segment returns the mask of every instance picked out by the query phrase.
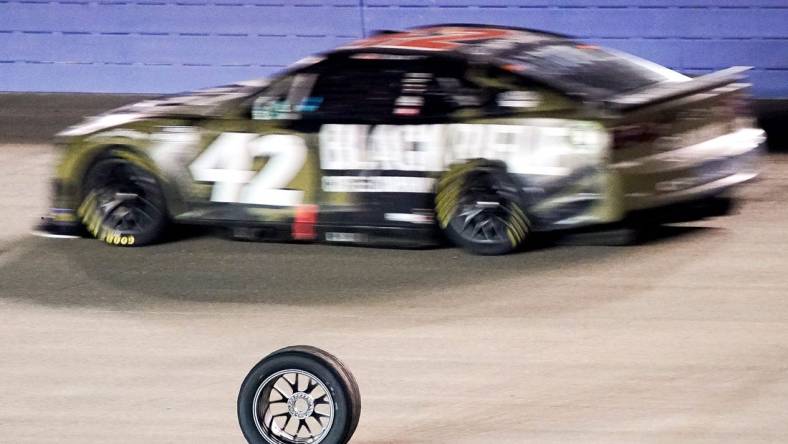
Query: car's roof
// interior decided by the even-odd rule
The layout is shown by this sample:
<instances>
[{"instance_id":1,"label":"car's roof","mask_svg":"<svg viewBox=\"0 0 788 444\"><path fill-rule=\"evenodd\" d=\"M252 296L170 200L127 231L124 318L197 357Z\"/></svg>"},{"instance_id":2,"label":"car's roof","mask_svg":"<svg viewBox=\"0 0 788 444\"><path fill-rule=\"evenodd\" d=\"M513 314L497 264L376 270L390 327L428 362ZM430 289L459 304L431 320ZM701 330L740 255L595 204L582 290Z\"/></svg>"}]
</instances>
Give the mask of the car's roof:
<instances>
[{"instance_id":1,"label":"car's roof","mask_svg":"<svg viewBox=\"0 0 788 444\"><path fill-rule=\"evenodd\" d=\"M327 57L348 55L363 53L390 54L402 54L426 56L436 56L466 60L470 63L503 66L508 65L509 53L525 46L532 49L554 44L578 44L571 37L545 31L516 27L493 25L450 23L417 27L402 31L380 31L370 37L352 42L327 53ZM529 72L527 76L570 94L572 89L547 79L542 79L538 72Z\"/></svg>"},{"instance_id":2,"label":"car's roof","mask_svg":"<svg viewBox=\"0 0 788 444\"><path fill-rule=\"evenodd\" d=\"M580 42L569 36L539 30L506 26L456 23L431 25L400 31L382 31L368 38L355 41L330 52L325 55L343 57L363 53L380 53L446 57L461 59L474 64L484 64L498 66L523 77L580 99L595 100L610 93L610 82L620 82L622 89L628 85L621 78L630 74L631 80L642 83L649 81L657 82L670 80L671 76L665 74L668 69L627 54Z\"/></svg>"},{"instance_id":3,"label":"car's roof","mask_svg":"<svg viewBox=\"0 0 788 444\"><path fill-rule=\"evenodd\" d=\"M506 26L455 23L457 24L439 24L412 28L401 31L380 31L367 38L355 41L337 48L336 52L379 51L377 52L437 53L479 60L493 61L498 53L507 48L506 42L513 43L545 44L560 41L572 41L569 36L538 30Z\"/></svg>"}]
</instances>

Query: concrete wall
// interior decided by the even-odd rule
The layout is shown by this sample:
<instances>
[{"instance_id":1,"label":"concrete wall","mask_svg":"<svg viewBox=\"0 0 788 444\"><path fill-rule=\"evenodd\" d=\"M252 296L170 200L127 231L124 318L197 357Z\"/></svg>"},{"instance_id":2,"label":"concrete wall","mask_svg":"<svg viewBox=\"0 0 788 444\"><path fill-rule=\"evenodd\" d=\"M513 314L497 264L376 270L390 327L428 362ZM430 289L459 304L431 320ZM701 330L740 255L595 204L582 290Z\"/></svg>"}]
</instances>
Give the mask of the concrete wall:
<instances>
[{"instance_id":1,"label":"concrete wall","mask_svg":"<svg viewBox=\"0 0 788 444\"><path fill-rule=\"evenodd\" d=\"M751 76L759 98L788 98L788 0L323 0L59 0L0 0L0 91L173 92L269 75L303 56L332 47L379 29L397 29L413 25L444 22L481 22L532 27L571 34L592 42L625 50L689 73L703 73L733 65L755 66Z\"/></svg>"}]
</instances>

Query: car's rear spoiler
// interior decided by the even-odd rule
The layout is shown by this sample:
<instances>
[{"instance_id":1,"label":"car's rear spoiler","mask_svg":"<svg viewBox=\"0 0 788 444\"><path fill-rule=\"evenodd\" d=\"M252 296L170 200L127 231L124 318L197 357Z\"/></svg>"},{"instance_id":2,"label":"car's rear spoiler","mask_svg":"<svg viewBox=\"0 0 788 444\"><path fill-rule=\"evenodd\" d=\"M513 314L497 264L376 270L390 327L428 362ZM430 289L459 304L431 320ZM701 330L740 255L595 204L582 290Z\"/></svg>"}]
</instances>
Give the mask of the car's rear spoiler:
<instances>
[{"instance_id":1,"label":"car's rear spoiler","mask_svg":"<svg viewBox=\"0 0 788 444\"><path fill-rule=\"evenodd\" d=\"M741 81L744 73L752 68L738 66L715 72L692 79L688 81L664 83L635 91L615 96L604 101L608 107L617 111L626 111L656 104L713 89Z\"/></svg>"}]
</instances>

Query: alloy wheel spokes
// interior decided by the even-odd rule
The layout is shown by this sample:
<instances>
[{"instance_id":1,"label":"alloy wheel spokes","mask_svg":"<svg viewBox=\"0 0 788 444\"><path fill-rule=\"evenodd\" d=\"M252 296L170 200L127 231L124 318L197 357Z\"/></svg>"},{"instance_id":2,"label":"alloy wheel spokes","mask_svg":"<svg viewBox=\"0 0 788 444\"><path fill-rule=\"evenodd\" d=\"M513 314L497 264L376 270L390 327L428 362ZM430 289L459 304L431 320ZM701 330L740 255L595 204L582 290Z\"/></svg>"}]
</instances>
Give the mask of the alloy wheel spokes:
<instances>
[{"instance_id":1,"label":"alloy wheel spokes","mask_svg":"<svg viewBox=\"0 0 788 444\"><path fill-rule=\"evenodd\" d=\"M334 407L330 392L322 382L314 376L301 370L284 370L269 377L260 386L255 398L253 409L258 430L267 442L275 444L316 444L322 441L330 428L333 421Z\"/></svg>"},{"instance_id":2,"label":"alloy wheel spokes","mask_svg":"<svg viewBox=\"0 0 788 444\"><path fill-rule=\"evenodd\" d=\"M459 213L458 217L460 224L460 232L467 236L472 240L479 242L496 242L507 239L507 231L511 224L509 221L512 213L506 204L498 203L497 206L480 207L476 206L470 206Z\"/></svg>"},{"instance_id":3,"label":"alloy wheel spokes","mask_svg":"<svg viewBox=\"0 0 788 444\"><path fill-rule=\"evenodd\" d=\"M148 225L155 223L156 218L161 216L161 211L156 204L147 198L139 190L135 191L121 190L119 184L99 192L99 203L98 207L101 213L102 223L114 229L133 233L144 231Z\"/></svg>"}]
</instances>

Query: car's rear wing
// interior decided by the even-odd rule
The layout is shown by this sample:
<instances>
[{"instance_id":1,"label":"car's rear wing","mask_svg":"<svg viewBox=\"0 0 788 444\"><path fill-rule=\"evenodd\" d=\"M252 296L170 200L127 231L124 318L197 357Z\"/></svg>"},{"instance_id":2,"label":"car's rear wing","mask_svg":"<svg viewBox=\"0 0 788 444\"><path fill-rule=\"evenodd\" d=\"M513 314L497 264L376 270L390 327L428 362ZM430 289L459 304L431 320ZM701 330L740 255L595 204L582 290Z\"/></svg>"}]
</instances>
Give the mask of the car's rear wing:
<instances>
[{"instance_id":1,"label":"car's rear wing","mask_svg":"<svg viewBox=\"0 0 788 444\"><path fill-rule=\"evenodd\" d=\"M726 69L681 82L661 83L657 85L614 96L603 101L608 107L617 111L627 111L664 102L717 88L741 81L744 77L744 73L752 68L739 66Z\"/></svg>"}]
</instances>

